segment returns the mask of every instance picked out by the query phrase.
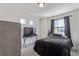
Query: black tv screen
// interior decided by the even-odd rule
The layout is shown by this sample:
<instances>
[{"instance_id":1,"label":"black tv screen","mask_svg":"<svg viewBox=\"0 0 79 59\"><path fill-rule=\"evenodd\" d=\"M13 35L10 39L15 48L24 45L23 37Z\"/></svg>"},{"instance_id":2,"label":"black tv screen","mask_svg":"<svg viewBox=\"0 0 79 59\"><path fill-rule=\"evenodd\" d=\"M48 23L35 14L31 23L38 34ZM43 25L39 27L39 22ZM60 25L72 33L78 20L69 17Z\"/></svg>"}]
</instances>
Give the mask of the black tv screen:
<instances>
[{"instance_id":1,"label":"black tv screen","mask_svg":"<svg viewBox=\"0 0 79 59\"><path fill-rule=\"evenodd\" d=\"M27 36L33 35L33 28L31 27L24 27L24 37L29 37Z\"/></svg>"}]
</instances>

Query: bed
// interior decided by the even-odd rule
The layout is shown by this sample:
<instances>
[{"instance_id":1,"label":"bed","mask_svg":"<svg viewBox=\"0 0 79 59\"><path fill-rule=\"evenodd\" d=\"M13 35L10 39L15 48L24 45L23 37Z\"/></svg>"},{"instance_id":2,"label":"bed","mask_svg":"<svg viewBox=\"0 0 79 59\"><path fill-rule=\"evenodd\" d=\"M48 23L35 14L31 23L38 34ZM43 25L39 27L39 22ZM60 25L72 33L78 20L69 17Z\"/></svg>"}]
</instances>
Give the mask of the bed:
<instances>
[{"instance_id":1,"label":"bed","mask_svg":"<svg viewBox=\"0 0 79 59\"><path fill-rule=\"evenodd\" d=\"M57 36L49 36L51 37L44 38L36 41L35 44L34 48L35 52L39 54L41 56L70 56L71 45L70 40L71 39L67 39L63 37Z\"/></svg>"}]
</instances>

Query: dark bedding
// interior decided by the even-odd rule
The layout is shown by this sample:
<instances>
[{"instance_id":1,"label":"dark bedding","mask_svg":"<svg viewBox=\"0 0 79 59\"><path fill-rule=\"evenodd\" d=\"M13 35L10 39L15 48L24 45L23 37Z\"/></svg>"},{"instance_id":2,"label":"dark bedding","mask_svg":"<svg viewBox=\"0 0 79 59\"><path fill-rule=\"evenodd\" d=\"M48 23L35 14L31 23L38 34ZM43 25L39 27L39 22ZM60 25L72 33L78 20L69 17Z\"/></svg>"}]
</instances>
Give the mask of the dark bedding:
<instances>
[{"instance_id":1,"label":"dark bedding","mask_svg":"<svg viewBox=\"0 0 79 59\"><path fill-rule=\"evenodd\" d=\"M61 38L62 37L58 38L60 37L55 37L51 36L53 37L44 38L36 41L35 44L34 49L39 55L44 56L70 56L70 51L71 47L70 40L69 39Z\"/></svg>"}]
</instances>

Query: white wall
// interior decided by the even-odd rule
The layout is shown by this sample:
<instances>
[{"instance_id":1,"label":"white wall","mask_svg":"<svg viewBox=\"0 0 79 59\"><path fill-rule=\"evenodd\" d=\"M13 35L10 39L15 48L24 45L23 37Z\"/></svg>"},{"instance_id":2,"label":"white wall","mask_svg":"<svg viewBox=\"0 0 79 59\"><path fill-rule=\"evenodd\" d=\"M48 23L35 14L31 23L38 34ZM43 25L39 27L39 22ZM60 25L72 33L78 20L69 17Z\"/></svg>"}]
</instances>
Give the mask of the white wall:
<instances>
[{"instance_id":1,"label":"white wall","mask_svg":"<svg viewBox=\"0 0 79 59\"><path fill-rule=\"evenodd\" d=\"M77 32L78 36L78 42L77 40L78 44L78 54L79 52L79 7L78 9L78 34Z\"/></svg>"}]
</instances>

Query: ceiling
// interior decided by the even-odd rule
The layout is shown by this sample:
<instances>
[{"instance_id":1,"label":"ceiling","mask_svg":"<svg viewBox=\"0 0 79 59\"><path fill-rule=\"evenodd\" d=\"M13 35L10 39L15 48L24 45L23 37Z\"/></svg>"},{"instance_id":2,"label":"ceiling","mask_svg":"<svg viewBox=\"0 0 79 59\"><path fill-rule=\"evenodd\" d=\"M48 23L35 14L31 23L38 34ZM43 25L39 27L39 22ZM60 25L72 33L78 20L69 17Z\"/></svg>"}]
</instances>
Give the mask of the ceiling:
<instances>
[{"instance_id":1,"label":"ceiling","mask_svg":"<svg viewBox=\"0 0 79 59\"><path fill-rule=\"evenodd\" d=\"M0 17L3 16L8 17L6 16L10 17L12 16L16 17L14 16L23 17L29 16L40 17L47 17L57 15L63 13L68 12L79 7L79 4L77 3L47 3L46 2L45 7L41 8L37 6L39 5L36 3L0 3Z\"/></svg>"}]
</instances>

